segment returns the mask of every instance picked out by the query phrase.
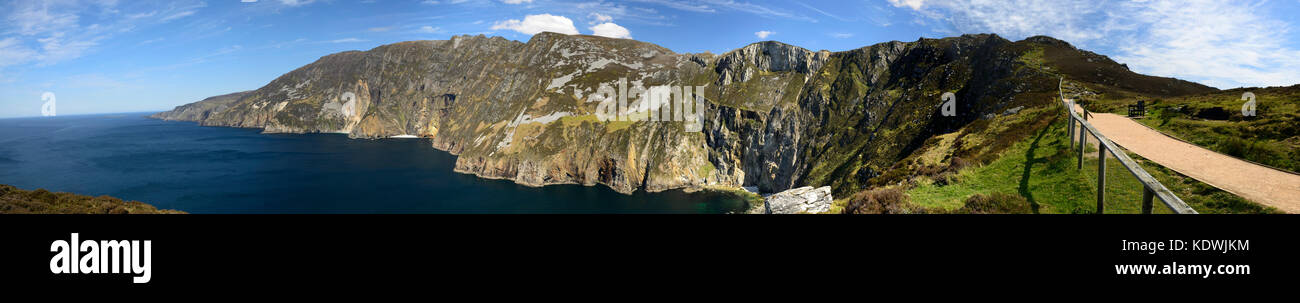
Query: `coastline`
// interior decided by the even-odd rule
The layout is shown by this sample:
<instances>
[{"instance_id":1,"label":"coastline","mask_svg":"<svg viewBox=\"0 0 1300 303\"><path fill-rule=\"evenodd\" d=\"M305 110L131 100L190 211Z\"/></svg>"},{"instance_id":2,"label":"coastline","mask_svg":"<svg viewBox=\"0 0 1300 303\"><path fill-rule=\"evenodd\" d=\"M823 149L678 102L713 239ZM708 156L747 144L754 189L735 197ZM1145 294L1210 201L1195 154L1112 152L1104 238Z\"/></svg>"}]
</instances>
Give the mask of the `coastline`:
<instances>
[{"instance_id":1,"label":"coastline","mask_svg":"<svg viewBox=\"0 0 1300 303\"><path fill-rule=\"evenodd\" d=\"M448 153L457 159L452 172L469 175L488 180L508 180L520 185L531 187L543 187L553 185L577 185L590 187L603 186L624 195L631 195L639 189L649 193L654 193L678 190L688 193L704 191L719 191L734 194L746 200L750 206L751 212L755 204L751 199L762 201L762 195L743 187L731 187L719 185L689 186L662 188L649 188L639 187L625 190L607 183L598 181L586 183L567 181L556 181L534 182L515 177L486 174L486 172L466 169L461 165L461 155L439 144L436 138L405 135L370 137L354 137L347 133L331 133L319 132L323 134L334 134L347 135L349 139L379 140L390 139L430 139L430 148ZM251 129L260 129L262 134L309 134L314 132L276 130L270 132L266 127L256 126L206 125L197 121L167 118L160 116L168 111L147 114L146 118L164 121L183 122L189 122L201 127L221 127ZM762 205L760 201L757 205L761 208Z\"/></svg>"}]
</instances>

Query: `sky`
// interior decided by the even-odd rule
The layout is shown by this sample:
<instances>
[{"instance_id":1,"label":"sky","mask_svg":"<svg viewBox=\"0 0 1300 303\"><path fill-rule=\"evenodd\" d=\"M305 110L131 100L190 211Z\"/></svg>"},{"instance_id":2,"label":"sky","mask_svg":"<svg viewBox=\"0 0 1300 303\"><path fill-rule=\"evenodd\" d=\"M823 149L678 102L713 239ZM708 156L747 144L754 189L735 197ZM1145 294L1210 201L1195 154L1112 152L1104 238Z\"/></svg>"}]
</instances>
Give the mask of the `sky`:
<instances>
[{"instance_id":1,"label":"sky","mask_svg":"<svg viewBox=\"0 0 1300 303\"><path fill-rule=\"evenodd\" d=\"M42 106L53 96L57 115L160 111L215 95L259 88L280 75L332 53L351 50L366 50L385 44L414 40L442 40L457 35L488 35L523 41L542 31L636 39L664 46L677 52L726 52L758 41L775 40L815 50L845 51L883 42L949 37L967 33L994 33L1013 41L1045 34L1110 57L1139 73L1184 79L1220 88L1300 84L1300 0L1217 1L1213 0L850 0L846 1L674 0L406 0L231 0L227 1L77 0L0 0L0 117L40 116Z\"/></svg>"}]
</instances>

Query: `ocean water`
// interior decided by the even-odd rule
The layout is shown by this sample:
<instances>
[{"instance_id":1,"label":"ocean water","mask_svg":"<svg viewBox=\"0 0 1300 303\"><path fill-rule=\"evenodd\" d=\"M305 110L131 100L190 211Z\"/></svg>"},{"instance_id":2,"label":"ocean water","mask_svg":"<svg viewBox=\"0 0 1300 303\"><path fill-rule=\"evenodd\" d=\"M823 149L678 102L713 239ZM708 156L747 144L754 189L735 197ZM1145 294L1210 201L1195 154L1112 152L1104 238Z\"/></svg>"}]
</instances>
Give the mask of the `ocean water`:
<instances>
[{"instance_id":1,"label":"ocean water","mask_svg":"<svg viewBox=\"0 0 1300 303\"><path fill-rule=\"evenodd\" d=\"M455 156L432 148L425 139L354 140L338 134L261 134L259 129L201 127L191 122L162 121L145 118L148 113L0 119L0 183L30 190L38 189L89 195L107 195L195 213L724 213L744 211L745 201L731 194L714 192L687 193L678 191L624 195L602 186L558 185L535 188L523 186L507 180L490 180L453 172Z\"/></svg>"}]
</instances>

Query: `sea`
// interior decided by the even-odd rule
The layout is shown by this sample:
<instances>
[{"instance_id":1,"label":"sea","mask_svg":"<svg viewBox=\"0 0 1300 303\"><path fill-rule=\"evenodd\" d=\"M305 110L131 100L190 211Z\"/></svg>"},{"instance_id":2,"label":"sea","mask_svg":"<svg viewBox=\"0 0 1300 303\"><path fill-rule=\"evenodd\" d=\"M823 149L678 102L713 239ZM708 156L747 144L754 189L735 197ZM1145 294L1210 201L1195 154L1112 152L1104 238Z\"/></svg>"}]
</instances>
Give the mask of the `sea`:
<instances>
[{"instance_id":1,"label":"sea","mask_svg":"<svg viewBox=\"0 0 1300 303\"><path fill-rule=\"evenodd\" d=\"M560 185L529 187L506 180L486 179L453 171L456 156L433 148L427 138L351 139L342 134L262 134L260 129L197 126L194 122L165 121L147 118L150 113L108 114L0 119L0 183L28 190L42 189L95 196L106 195L130 201L140 201L165 209L175 209L193 213L273 213L277 214L322 213L366 214L375 213L488 213L555 213L578 214L671 213L708 214L745 212L747 205L743 198L731 193L716 191L685 192L678 190L653 193L641 191L626 196L603 186Z\"/></svg>"}]
</instances>

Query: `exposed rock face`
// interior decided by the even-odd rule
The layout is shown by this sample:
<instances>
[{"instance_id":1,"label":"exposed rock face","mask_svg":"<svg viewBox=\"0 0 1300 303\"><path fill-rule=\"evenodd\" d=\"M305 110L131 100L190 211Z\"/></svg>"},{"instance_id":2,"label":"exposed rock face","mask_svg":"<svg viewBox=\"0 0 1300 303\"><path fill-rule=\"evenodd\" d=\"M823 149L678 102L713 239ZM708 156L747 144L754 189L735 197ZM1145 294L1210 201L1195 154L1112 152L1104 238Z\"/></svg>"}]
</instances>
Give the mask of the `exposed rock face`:
<instances>
[{"instance_id":1,"label":"exposed rock face","mask_svg":"<svg viewBox=\"0 0 1300 303\"><path fill-rule=\"evenodd\" d=\"M685 188L757 186L762 192L777 192L804 185L829 186L838 194L859 190L890 165L909 154L933 135L953 131L982 117L1019 106L1043 106L1027 101L1055 95L1056 76L1029 67L1024 57L1046 47L1049 55L1082 53L1061 41L1043 37L1014 43L993 35L970 35L946 39L883 43L846 52L816 52L776 42L756 43L722 55L676 53L662 47L632 40L540 33L525 43L495 37L459 36L443 41L411 41L330 55L284 75L258 90L210 98L153 116L161 119L195 121L203 125L263 128L265 132L300 133L343 133L355 138L384 138L403 134L430 138L432 146L458 155L456 171L537 186L552 184L603 184L624 193ZM659 86L703 87L695 95L705 100L702 132L686 132L684 122L599 121L595 114L600 100L593 97L602 85L617 88L621 82L631 91ZM942 92L955 92L959 99L956 117L939 116ZM645 106L637 96L628 96L629 107ZM1107 77L1131 75L1116 70Z\"/></svg>"},{"instance_id":2,"label":"exposed rock face","mask_svg":"<svg viewBox=\"0 0 1300 303\"><path fill-rule=\"evenodd\" d=\"M781 192L767 197L765 201L773 214L790 214L813 213L821 213L829 211L833 201L831 190L830 186L824 186L819 188L807 187L802 187Z\"/></svg>"},{"instance_id":3,"label":"exposed rock face","mask_svg":"<svg viewBox=\"0 0 1300 303\"><path fill-rule=\"evenodd\" d=\"M253 91L240 92L217 96L207 98L198 102L180 106L169 112L156 114L152 117L169 120L192 121L202 121L207 120L210 115L224 112L234 103Z\"/></svg>"},{"instance_id":4,"label":"exposed rock face","mask_svg":"<svg viewBox=\"0 0 1300 303\"><path fill-rule=\"evenodd\" d=\"M733 82L745 82L762 72L784 72L791 71L807 75L819 70L830 56L830 52L824 51L816 52L774 41L768 41L753 44L733 51L723 56L719 59L715 70L719 75L717 83L724 86L729 85Z\"/></svg>"}]
</instances>

